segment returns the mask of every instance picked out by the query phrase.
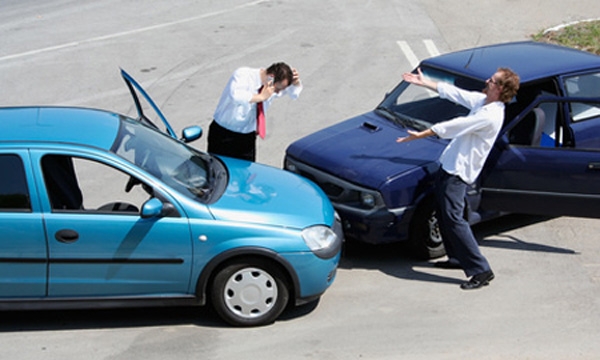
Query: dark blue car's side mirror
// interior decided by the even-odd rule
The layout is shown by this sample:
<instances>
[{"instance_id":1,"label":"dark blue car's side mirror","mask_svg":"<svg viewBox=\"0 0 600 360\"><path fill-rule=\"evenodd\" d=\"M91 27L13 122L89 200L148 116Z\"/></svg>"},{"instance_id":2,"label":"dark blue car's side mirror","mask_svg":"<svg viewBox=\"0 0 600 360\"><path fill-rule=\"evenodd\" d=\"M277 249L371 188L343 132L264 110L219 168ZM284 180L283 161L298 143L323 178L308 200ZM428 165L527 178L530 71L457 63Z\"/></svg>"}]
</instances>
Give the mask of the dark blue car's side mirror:
<instances>
[{"instance_id":1,"label":"dark blue car's side mirror","mask_svg":"<svg viewBox=\"0 0 600 360\"><path fill-rule=\"evenodd\" d=\"M202 131L201 127L197 126L189 126L191 127L186 127L182 132L182 136L181 140L186 143L191 142L198 139L202 136Z\"/></svg>"}]
</instances>

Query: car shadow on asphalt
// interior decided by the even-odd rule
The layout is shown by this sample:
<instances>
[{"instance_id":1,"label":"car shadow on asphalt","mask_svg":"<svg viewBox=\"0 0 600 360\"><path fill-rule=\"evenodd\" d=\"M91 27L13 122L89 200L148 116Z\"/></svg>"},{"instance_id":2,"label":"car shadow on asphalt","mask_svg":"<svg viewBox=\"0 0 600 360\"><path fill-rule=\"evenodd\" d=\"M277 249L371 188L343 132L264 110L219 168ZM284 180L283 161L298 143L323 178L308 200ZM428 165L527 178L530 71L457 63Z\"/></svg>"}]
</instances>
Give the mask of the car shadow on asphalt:
<instances>
[{"instance_id":1,"label":"car shadow on asphalt","mask_svg":"<svg viewBox=\"0 0 600 360\"><path fill-rule=\"evenodd\" d=\"M205 327L229 327L206 305L205 307L161 307L114 309L70 310L52 310L18 311L2 312L2 321L0 325L0 333L7 332L73 330L131 328L144 327L188 325L195 325Z\"/></svg>"},{"instance_id":2,"label":"car shadow on asphalt","mask_svg":"<svg viewBox=\"0 0 600 360\"><path fill-rule=\"evenodd\" d=\"M373 245L347 241L345 245L340 265L340 269L359 269L378 270L388 275L408 280L441 283L459 284L465 281L464 273L459 270L442 272L447 275L438 275L439 269L434 267L434 260L421 260L413 257L407 243L398 243L378 245ZM473 226L473 231L478 241L483 248L492 247L518 251L528 251L545 252L570 255L578 253L571 249L530 242L505 233L515 229L548 221L551 217L516 214L511 214L499 218L478 224Z\"/></svg>"},{"instance_id":3,"label":"car shadow on asphalt","mask_svg":"<svg viewBox=\"0 0 600 360\"><path fill-rule=\"evenodd\" d=\"M347 242L345 245L344 252L340 264L340 269L358 269L377 270L391 276L407 280L429 282L458 284L462 282L458 277L437 275L427 271L434 268L433 263L415 258L411 255L409 247L404 243L400 243L375 245ZM456 272L456 275L461 275L463 272Z\"/></svg>"},{"instance_id":4,"label":"car shadow on asphalt","mask_svg":"<svg viewBox=\"0 0 600 360\"><path fill-rule=\"evenodd\" d=\"M505 233L505 232L527 226L545 222L554 219L554 217L537 216L533 215L511 214L496 219L492 221L484 222L473 226L474 232L479 242L482 247L492 247L512 250L541 252L561 254L578 254L575 250L532 242Z\"/></svg>"},{"instance_id":5,"label":"car shadow on asphalt","mask_svg":"<svg viewBox=\"0 0 600 360\"><path fill-rule=\"evenodd\" d=\"M113 309L73 310L46 310L1 312L0 333L16 332L100 329L108 329L189 325L207 328L234 328L225 322L213 311L210 305L199 307L161 307ZM319 299L303 305L287 308L275 322L281 322L290 321L308 314L318 307Z\"/></svg>"}]
</instances>

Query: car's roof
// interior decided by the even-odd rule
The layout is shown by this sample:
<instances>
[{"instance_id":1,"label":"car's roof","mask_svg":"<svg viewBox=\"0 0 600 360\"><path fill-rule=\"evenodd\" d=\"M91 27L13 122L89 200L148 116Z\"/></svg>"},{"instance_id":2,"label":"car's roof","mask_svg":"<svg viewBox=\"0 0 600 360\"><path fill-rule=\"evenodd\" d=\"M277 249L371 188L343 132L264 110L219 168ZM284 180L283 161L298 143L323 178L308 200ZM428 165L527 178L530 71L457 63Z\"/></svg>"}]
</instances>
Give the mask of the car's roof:
<instances>
[{"instance_id":1,"label":"car's roof","mask_svg":"<svg viewBox=\"0 0 600 360\"><path fill-rule=\"evenodd\" d=\"M530 41L507 43L486 46L450 53L424 60L422 64L448 70L481 80L489 78L500 67L509 67L520 76L522 83L529 82L557 75L600 68L600 56L574 49L551 44Z\"/></svg>"},{"instance_id":2,"label":"car's roof","mask_svg":"<svg viewBox=\"0 0 600 360\"><path fill-rule=\"evenodd\" d=\"M0 142L12 141L23 142L36 142L69 143L96 147L109 150L115 140L119 127L120 115L100 110L68 107L8 107L0 109Z\"/></svg>"}]
</instances>

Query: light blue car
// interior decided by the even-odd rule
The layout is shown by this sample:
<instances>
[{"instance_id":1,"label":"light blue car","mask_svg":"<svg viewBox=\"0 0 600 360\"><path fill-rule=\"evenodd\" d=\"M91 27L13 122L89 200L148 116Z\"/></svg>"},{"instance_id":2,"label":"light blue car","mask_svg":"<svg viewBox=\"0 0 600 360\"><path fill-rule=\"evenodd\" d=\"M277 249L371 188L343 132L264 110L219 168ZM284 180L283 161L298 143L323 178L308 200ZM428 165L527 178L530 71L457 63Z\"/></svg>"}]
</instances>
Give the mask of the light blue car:
<instances>
[{"instance_id":1,"label":"light blue car","mask_svg":"<svg viewBox=\"0 0 600 360\"><path fill-rule=\"evenodd\" d=\"M34 107L0 108L0 310L86 308L171 305L204 305L210 302L218 314L231 325L254 326L273 322L290 302L300 304L315 300L333 283L340 256L343 236L331 202L316 185L294 174L268 166L204 153L184 144L202 136L200 127L186 127L180 140L155 104L134 79L122 70L122 75L132 94L138 113L137 119L102 110L60 107ZM148 117L149 112L159 118L165 130L161 131Z\"/></svg>"}]
</instances>

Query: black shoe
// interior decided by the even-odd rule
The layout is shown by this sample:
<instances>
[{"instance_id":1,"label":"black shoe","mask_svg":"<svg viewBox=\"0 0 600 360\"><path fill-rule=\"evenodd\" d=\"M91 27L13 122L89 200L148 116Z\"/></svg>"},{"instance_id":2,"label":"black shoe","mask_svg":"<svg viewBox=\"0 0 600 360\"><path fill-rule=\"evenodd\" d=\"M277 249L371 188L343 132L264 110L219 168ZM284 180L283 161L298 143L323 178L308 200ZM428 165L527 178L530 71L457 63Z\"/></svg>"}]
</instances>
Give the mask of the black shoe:
<instances>
[{"instance_id":1,"label":"black shoe","mask_svg":"<svg viewBox=\"0 0 600 360\"><path fill-rule=\"evenodd\" d=\"M461 289L468 290L477 289L487 285L494 279L494 275L491 270L473 276L468 282L461 284Z\"/></svg>"},{"instance_id":2,"label":"black shoe","mask_svg":"<svg viewBox=\"0 0 600 360\"><path fill-rule=\"evenodd\" d=\"M456 263L458 262L447 260L449 261L439 261L434 263L434 267L446 269L462 269L462 268L459 263Z\"/></svg>"}]
</instances>

